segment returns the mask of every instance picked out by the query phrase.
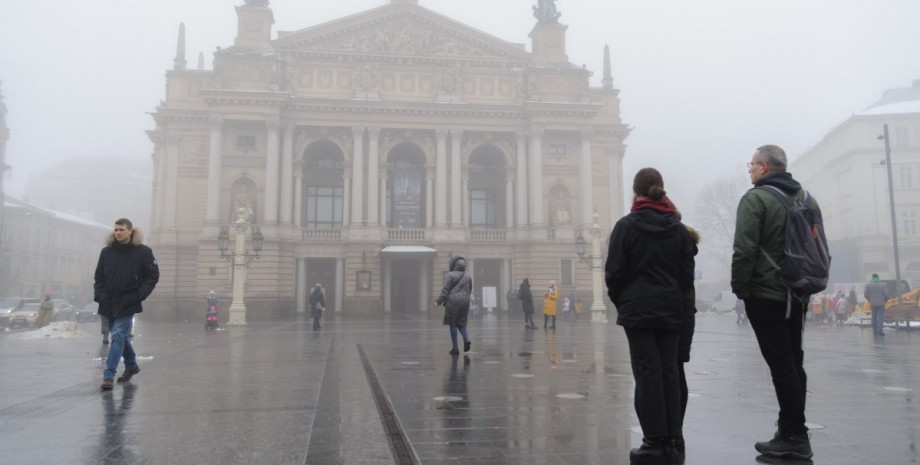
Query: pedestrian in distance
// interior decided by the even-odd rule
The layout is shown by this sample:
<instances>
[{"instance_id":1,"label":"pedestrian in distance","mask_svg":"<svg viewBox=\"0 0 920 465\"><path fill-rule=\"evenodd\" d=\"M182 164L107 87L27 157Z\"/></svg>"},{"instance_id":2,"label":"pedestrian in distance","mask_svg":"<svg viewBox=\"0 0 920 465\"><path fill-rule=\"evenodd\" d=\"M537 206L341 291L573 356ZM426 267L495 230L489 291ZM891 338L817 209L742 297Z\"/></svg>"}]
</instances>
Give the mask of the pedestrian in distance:
<instances>
[{"instance_id":1,"label":"pedestrian in distance","mask_svg":"<svg viewBox=\"0 0 920 465\"><path fill-rule=\"evenodd\" d=\"M555 281L551 281L548 286L544 296L544 305L543 309L544 317L544 323L543 328L547 330L547 326L550 316L552 320L552 323L549 329L555 329L556 323L556 309L559 293Z\"/></svg>"},{"instance_id":2,"label":"pedestrian in distance","mask_svg":"<svg viewBox=\"0 0 920 465\"><path fill-rule=\"evenodd\" d=\"M110 324L111 341L105 367L101 389L111 391L119 361L124 358L125 372L116 380L120 383L130 381L140 370L136 358L136 353L128 336L130 331L134 315L143 311L142 303L153 291L159 279L159 271L158 264L150 248L143 244L143 235L140 229L134 228L132 222L125 218L119 218L115 223L113 232L108 235L105 247L101 250L94 278L94 300L99 303L98 313L106 318Z\"/></svg>"},{"instance_id":3,"label":"pedestrian in distance","mask_svg":"<svg viewBox=\"0 0 920 465\"><path fill-rule=\"evenodd\" d=\"M570 318L572 309L572 304L568 296L563 298L562 309L561 308L562 314L562 321L566 321Z\"/></svg>"},{"instance_id":4,"label":"pedestrian in distance","mask_svg":"<svg viewBox=\"0 0 920 465\"><path fill-rule=\"evenodd\" d=\"M849 306L849 302L847 298L842 297L837 300L836 313L836 320L837 326L843 326L846 321Z\"/></svg>"},{"instance_id":5,"label":"pedestrian in distance","mask_svg":"<svg viewBox=\"0 0 920 465\"><path fill-rule=\"evenodd\" d=\"M470 295L473 287L472 278L466 271L466 259L460 256L456 256L451 259L449 266L449 271L445 279L442 290L436 301L436 305L443 305L445 309L443 324L449 326L452 345L452 349L449 353L454 356L459 355L458 342L457 336L459 332L463 339L464 345L464 352L468 352L472 346L467 331L467 326L470 307Z\"/></svg>"},{"instance_id":6,"label":"pedestrian in distance","mask_svg":"<svg viewBox=\"0 0 920 465\"><path fill-rule=\"evenodd\" d=\"M534 305L529 278L524 278L519 287L517 294L517 298L521 301L521 305L525 321L525 328L532 329L536 329L537 327L533 321Z\"/></svg>"},{"instance_id":7,"label":"pedestrian in distance","mask_svg":"<svg viewBox=\"0 0 920 465\"><path fill-rule=\"evenodd\" d=\"M790 200L803 207L820 224L821 213L818 204L786 170L787 158L783 149L774 145L765 145L756 149L747 165L753 187L742 196L737 211L731 270L731 287L736 296L744 300L748 318L765 361L769 367L779 407L778 428L770 440L756 443L754 448L767 457L807 459L813 455L805 419L805 408L807 377L804 367L803 326L809 295L793 295L788 284L781 279L774 264L785 263L787 216L786 202ZM811 234L823 238L823 227L812 225ZM827 313L833 308L825 307Z\"/></svg>"},{"instance_id":8,"label":"pedestrian in distance","mask_svg":"<svg viewBox=\"0 0 920 465\"><path fill-rule=\"evenodd\" d=\"M866 285L864 289L864 295L871 308L871 322L873 333L879 336L883 336L885 304L890 297L886 284L881 282L877 273L873 273L871 279Z\"/></svg>"},{"instance_id":9,"label":"pedestrian in distance","mask_svg":"<svg viewBox=\"0 0 920 465\"><path fill-rule=\"evenodd\" d=\"M308 303L313 323L312 329L315 331L321 329L320 321L326 306L324 291L322 287L321 283L316 283L310 294Z\"/></svg>"},{"instance_id":10,"label":"pedestrian in distance","mask_svg":"<svg viewBox=\"0 0 920 465\"><path fill-rule=\"evenodd\" d=\"M693 292L695 244L688 230L679 220L676 209L667 196L661 174L655 168L643 168L636 173L633 184L634 199L629 214L617 221L609 240L608 255L605 267L605 279L608 295L617 308L617 324L623 327L628 341L631 365L635 381L634 405L643 434L641 447L630 450L630 462L636 465L681 463L683 459L676 448L683 445L679 372L679 349L681 333L688 308L685 302Z\"/></svg>"},{"instance_id":11,"label":"pedestrian in distance","mask_svg":"<svg viewBox=\"0 0 920 465\"><path fill-rule=\"evenodd\" d=\"M38 317L36 321L36 327L41 328L50 324L53 316L54 303L51 299L51 294L46 292L40 305Z\"/></svg>"}]
</instances>

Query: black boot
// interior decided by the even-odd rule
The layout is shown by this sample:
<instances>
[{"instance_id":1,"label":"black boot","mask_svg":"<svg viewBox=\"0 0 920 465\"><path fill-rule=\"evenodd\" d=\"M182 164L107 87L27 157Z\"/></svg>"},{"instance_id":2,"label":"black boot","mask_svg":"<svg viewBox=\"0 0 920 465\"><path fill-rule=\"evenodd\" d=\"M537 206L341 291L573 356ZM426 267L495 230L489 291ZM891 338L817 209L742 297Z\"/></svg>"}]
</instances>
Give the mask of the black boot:
<instances>
[{"instance_id":1,"label":"black boot","mask_svg":"<svg viewBox=\"0 0 920 465\"><path fill-rule=\"evenodd\" d=\"M643 438L641 446L630 451L630 461L631 465L669 465L669 458L665 451L665 444L670 445L670 441L666 441L665 438L659 437L654 438Z\"/></svg>"},{"instance_id":2,"label":"black boot","mask_svg":"<svg viewBox=\"0 0 920 465\"><path fill-rule=\"evenodd\" d=\"M813 454L810 444L810 440L807 433L795 434L783 434L778 431L770 441L755 443L755 449L762 454L771 457L798 459L807 459L811 458Z\"/></svg>"}]
</instances>

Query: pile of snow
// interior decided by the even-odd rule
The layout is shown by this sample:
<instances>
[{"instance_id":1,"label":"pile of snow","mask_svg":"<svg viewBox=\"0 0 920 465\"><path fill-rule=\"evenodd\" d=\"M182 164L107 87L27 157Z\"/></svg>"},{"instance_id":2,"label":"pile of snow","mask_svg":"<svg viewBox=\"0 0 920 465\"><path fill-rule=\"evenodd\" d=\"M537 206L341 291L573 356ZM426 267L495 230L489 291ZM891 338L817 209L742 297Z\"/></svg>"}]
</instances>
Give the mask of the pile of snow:
<instances>
[{"instance_id":1,"label":"pile of snow","mask_svg":"<svg viewBox=\"0 0 920 465\"><path fill-rule=\"evenodd\" d=\"M9 339L23 340L32 339L42 339L51 338L58 339L86 337L90 335L83 330L74 322L54 322L42 328L9 335Z\"/></svg>"}]
</instances>

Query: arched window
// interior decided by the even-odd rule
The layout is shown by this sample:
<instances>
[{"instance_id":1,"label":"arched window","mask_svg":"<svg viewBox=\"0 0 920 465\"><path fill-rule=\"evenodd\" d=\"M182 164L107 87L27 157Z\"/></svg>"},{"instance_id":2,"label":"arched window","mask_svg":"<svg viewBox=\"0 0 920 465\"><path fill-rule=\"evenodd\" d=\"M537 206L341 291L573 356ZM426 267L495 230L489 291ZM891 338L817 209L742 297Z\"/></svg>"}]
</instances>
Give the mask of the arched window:
<instances>
[{"instance_id":1,"label":"arched window","mask_svg":"<svg viewBox=\"0 0 920 465\"><path fill-rule=\"evenodd\" d=\"M304 158L303 175L304 182L302 211L304 228L328 229L341 228L343 224L344 198L343 156L340 148L329 140L322 140L313 143L306 149Z\"/></svg>"},{"instance_id":2,"label":"arched window","mask_svg":"<svg viewBox=\"0 0 920 465\"><path fill-rule=\"evenodd\" d=\"M504 155L495 145L483 145L474 150L470 155L469 164L469 228L474 229L502 229L508 227L505 223L505 185L506 173Z\"/></svg>"},{"instance_id":3,"label":"arched window","mask_svg":"<svg viewBox=\"0 0 920 465\"><path fill-rule=\"evenodd\" d=\"M391 150L387 160L387 186L386 190L387 202L386 222L389 228L399 228L420 229L425 227L426 221L426 210L425 159L424 154L420 148L414 144L404 143L398 145Z\"/></svg>"}]
</instances>

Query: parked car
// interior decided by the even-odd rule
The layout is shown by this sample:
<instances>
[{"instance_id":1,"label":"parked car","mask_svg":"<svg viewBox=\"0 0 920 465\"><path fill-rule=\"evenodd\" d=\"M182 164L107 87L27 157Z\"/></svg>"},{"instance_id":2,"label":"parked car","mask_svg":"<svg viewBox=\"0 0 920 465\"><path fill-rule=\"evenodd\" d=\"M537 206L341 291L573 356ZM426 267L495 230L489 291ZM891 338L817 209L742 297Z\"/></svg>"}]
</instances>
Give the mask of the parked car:
<instances>
[{"instance_id":1,"label":"parked car","mask_svg":"<svg viewBox=\"0 0 920 465\"><path fill-rule=\"evenodd\" d=\"M711 311L719 313L724 313L733 312L738 298L730 291L721 291L713 299Z\"/></svg>"},{"instance_id":2,"label":"parked car","mask_svg":"<svg viewBox=\"0 0 920 465\"><path fill-rule=\"evenodd\" d=\"M98 302L92 302L79 309L75 309L74 316L77 322L84 322L93 321L98 319L97 311L98 311Z\"/></svg>"},{"instance_id":3,"label":"parked car","mask_svg":"<svg viewBox=\"0 0 920 465\"><path fill-rule=\"evenodd\" d=\"M54 306L52 317L52 321L75 321L75 311L74 306L64 299L52 299Z\"/></svg>"},{"instance_id":4,"label":"parked car","mask_svg":"<svg viewBox=\"0 0 920 465\"><path fill-rule=\"evenodd\" d=\"M25 302L11 312L9 325L11 328L24 327L34 327L38 317L41 303L39 299L24 299Z\"/></svg>"},{"instance_id":5,"label":"parked car","mask_svg":"<svg viewBox=\"0 0 920 465\"><path fill-rule=\"evenodd\" d=\"M24 299L17 297L11 297L9 298L0 298L0 326L4 327L9 326L12 311L21 306Z\"/></svg>"}]
</instances>

